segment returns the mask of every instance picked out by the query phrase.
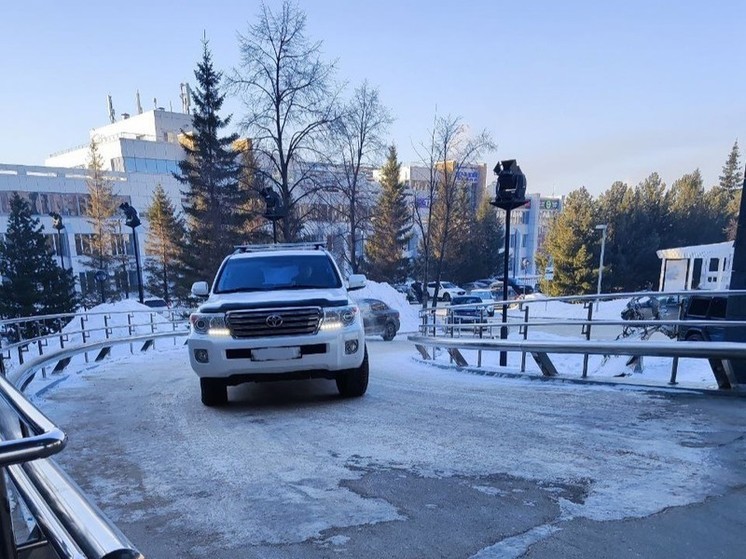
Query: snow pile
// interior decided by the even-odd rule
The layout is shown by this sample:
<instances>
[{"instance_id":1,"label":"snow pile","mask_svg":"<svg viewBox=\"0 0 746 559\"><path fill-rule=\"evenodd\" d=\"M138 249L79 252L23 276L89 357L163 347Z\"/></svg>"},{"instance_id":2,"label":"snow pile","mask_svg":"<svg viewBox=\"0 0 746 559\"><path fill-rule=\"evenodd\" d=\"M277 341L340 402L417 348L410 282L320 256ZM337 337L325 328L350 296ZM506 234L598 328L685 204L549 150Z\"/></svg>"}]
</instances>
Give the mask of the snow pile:
<instances>
[{"instance_id":1,"label":"snow pile","mask_svg":"<svg viewBox=\"0 0 746 559\"><path fill-rule=\"evenodd\" d=\"M86 343L90 343L105 340L107 336L106 329L110 330L107 337L114 338L149 334L155 332L165 332L174 330L169 310L156 311L134 300L127 299L118 302L100 304L88 310L77 313L74 319L63 328L63 333L68 334L69 343L76 345L83 342L81 330L91 331L86 334ZM184 319L176 318L179 323L184 324Z\"/></svg>"},{"instance_id":2,"label":"snow pile","mask_svg":"<svg viewBox=\"0 0 746 559\"><path fill-rule=\"evenodd\" d=\"M380 283L367 279L365 288L348 293L352 299L356 301L363 299L377 299L382 301L392 308L399 312L400 320L400 328L399 333L410 333L417 332L420 323L419 314L419 307L412 306L407 300L405 295L399 292L388 283Z\"/></svg>"},{"instance_id":3,"label":"snow pile","mask_svg":"<svg viewBox=\"0 0 746 559\"><path fill-rule=\"evenodd\" d=\"M588 311L581 302L575 303L559 301L552 301L539 298L535 299L527 299L522 302L529 306L529 313L531 318L538 318L571 319L586 320ZM597 308L594 302L593 315L593 320L621 320L621 313L630 299L626 298L601 301Z\"/></svg>"}]
</instances>

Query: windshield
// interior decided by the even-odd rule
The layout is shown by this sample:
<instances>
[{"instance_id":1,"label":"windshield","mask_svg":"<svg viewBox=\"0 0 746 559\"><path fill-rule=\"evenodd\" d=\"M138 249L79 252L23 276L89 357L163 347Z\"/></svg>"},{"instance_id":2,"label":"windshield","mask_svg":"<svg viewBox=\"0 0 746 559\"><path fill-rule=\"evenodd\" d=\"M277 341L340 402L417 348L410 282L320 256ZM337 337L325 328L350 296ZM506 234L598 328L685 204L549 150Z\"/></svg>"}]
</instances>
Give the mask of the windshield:
<instances>
[{"instance_id":1,"label":"windshield","mask_svg":"<svg viewBox=\"0 0 746 559\"><path fill-rule=\"evenodd\" d=\"M480 298L482 300L493 300L493 296L491 292L487 291L472 291L471 294L472 296Z\"/></svg>"},{"instance_id":2,"label":"windshield","mask_svg":"<svg viewBox=\"0 0 746 559\"><path fill-rule=\"evenodd\" d=\"M235 258L227 260L217 278L214 293L246 292L285 289L319 289L338 288L342 286L341 280L329 257L322 253L305 255L272 255L247 258Z\"/></svg>"}]
</instances>

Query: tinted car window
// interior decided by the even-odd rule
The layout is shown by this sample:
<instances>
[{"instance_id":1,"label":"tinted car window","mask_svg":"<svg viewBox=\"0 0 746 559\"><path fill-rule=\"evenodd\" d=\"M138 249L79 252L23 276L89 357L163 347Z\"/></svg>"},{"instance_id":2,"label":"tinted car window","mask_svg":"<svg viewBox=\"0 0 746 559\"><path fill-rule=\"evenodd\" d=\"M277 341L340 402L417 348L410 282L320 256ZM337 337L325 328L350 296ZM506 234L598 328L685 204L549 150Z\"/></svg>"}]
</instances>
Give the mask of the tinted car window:
<instances>
[{"instance_id":1,"label":"tinted car window","mask_svg":"<svg viewBox=\"0 0 746 559\"><path fill-rule=\"evenodd\" d=\"M477 297L454 297L451 302L452 305L482 303L481 299Z\"/></svg>"},{"instance_id":2,"label":"tinted car window","mask_svg":"<svg viewBox=\"0 0 746 559\"><path fill-rule=\"evenodd\" d=\"M338 288L343 284L329 258L323 254L312 254L310 255L272 255L247 258L233 258L226 261L216 282L215 293L285 289Z\"/></svg>"},{"instance_id":3,"label":"tinted car window","mask_svg":"<svg viewBox=\"0 0 746 559\"><path fill-rule=\"evenodd\" d=\"M710 307L710 317L715 318L725 318L726 314L726 298L716 297L712 301Z\"/></svg>"}]
</instances>

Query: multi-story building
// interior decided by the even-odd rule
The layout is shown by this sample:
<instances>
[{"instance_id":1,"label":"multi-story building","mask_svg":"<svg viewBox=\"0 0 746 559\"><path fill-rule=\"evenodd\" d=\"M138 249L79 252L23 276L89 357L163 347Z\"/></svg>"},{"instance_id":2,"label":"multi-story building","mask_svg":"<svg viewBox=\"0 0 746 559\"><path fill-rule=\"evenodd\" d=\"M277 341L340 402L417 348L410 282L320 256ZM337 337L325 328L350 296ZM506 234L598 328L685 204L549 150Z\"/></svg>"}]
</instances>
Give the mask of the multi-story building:
<instances>
[{"instance_id":1,"label":"multi-story building","mask_svg":"<svg viewBox=\"0 0 746 559\"><path fill-rule=\"evenodd\" d=\"M407 248L409 257L415 257L417 253L421 236L421 232L416 222L415 212L418 212L425 226L427 226L427 212L430 202L430 186L432 178L432 171L426 166L411 165L401 167L400 178L409 191L413 202L413 234ZM469 197L469 203L472 210L476 211L486 191L487 164L470 164L461 166L456 172L456 181L459 186L467 190ZM453 171L453 162L447 162L449 171ZM436 165L435 172L443 168L443 163Z\"/></svg>"},{"instance_id":2,"label":"multi-story building","mask_svg":"<svg viewBox=\"0 0 746 559\"><path fill-rule=\"evenodd\" d=\"M181 207L180 185L170 173L178 171L178 162L185 156L178 139L180 134L192 131L191 115L157 109L130 116L122 113L120 120L90 131L89 143L51 155L42 166L0 164L0 232L6 231L10 196L16 191L30 202L33 213L40 218L52 246L66 268L72 268L82 293L96 292L95 271L86 264L92 230L85 216L88 194L87 180L90 155L90 140L95 140L102 158L106 179L110 181L115 195L120 202L127 202L142 214L151 203L154 187L160 183L177 208ZM134 264L131 232L122 222L120 231L115 235L112 246L116 263L109 272L109 287L118 291L137 292L137 277ZM142 227L137 229L140 255L145 256L144 243L148 228L147 220L142 218ZM51 211L60 214L64 228L57 234L52 227Z\"/></svg>"},{"instance_id":3,"label":"multi-story building","mask_svg":"<svg viewBox=\"0 0 746 559\"><path fill-rule=\"evenodd\" d=\"M542 250L551 221L562 211L563 201L562 197L546 197L539 194L527 194L528 200L527 204L511 212L510 250L509 271L511 276L528 280L538 279L538 273L536 267L536 254ZM505 212L499 210L498 217L504 224Z\"/></svg>"}]
</instances>

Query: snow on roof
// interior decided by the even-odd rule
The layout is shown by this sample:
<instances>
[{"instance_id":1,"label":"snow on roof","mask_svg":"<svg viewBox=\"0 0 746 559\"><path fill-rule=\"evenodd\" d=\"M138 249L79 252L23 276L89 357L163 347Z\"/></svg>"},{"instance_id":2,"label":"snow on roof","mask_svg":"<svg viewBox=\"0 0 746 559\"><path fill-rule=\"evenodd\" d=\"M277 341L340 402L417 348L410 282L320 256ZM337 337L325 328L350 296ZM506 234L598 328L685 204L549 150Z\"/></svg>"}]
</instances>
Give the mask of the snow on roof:
<instances>
[{"instance_id":1,"label":"snow on roof","mask_svg":"<svg viewBox=\"0 0 746 559\"><path fill-rule=\"evenodd\" d=\"M733 249L733 241L728 241L719 243L680 247L658 250L656 253L660 259L680 259L703 258L719 258L731 256Z\"/></svg>"}]
</instances>

